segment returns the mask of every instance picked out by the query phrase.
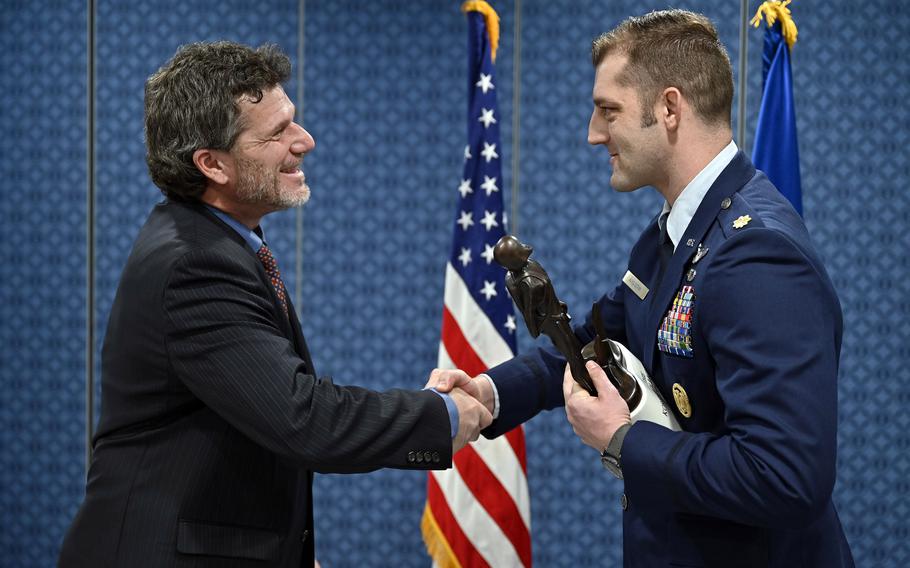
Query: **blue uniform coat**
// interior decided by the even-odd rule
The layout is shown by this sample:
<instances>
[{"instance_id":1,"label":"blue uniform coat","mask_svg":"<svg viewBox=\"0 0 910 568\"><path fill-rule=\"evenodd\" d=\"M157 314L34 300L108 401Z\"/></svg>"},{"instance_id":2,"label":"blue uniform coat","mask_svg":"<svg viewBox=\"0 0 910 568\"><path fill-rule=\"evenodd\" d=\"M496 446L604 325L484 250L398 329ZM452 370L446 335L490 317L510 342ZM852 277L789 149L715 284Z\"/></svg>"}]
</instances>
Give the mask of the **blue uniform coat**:
<instances>
[{"instance_id":1,"label":"blue uniform coat","mask_svg":"<svg viewBox=\"0 0 910 568\"><path fill-rule=\"evenodd\" d=\"M624 566L726 566L826 567L854 565L832 498L836 467L837 377L843 318L837 295L799 215L740 151L709 189L660 278L657 218L650 223L632 249L628 270L650 289L643 299L622 282L598 301L609 336L626 344L642 361L683 427L679 433L642 420L631 427L621 449L625 488ZM483 434L494 437L533 417L537 412L563 405L562 380L565 361L554 349L544 347L489 370L500 394L500 416ZM590 320L575 330L584 344L594 335Z\"/></svg>"}]
</instances>

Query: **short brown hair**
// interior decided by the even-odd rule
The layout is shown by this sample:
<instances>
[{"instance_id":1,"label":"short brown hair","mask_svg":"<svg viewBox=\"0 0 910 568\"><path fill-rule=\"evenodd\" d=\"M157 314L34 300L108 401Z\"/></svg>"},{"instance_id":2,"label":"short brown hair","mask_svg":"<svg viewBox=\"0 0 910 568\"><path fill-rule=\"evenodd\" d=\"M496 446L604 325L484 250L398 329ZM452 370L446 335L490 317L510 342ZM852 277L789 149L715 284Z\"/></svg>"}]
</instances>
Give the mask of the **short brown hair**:
<instances>
[{"instance_id":1,"label":"short brown hair","mask_svg":"<svg viewBox=\"0 0 910 568\"><path fill-rule=\"evenodd\" d=\"M205 190L207 178L195 166L192 155L199 149L230 150L243 128L238 104L241 97L247 96L254 102L261 100L264 92L288 80L291 68L289 58L275 45L265 45L255 49L234 42L221 41L212 43L195 43L180 48L172 59L148 79L145 85L145 134L147 150L146 160L152 180L168 198L183 200L197 200Z\"/></svg>"},{"instance_id":2,"label":"short brown hair","mask_svg":"<svg viewBox=\"0 0 910 568\"><path fill-rule=\"evenodd\" d=\"M710 20L702 15L682 10L664 10L626 19L615 28L595 39L592 45L592 59L595 69L610 53L619 52L629 59L618 79L621 85L636 87L647 125L655 122L651 107L661 92L668 87L677 87L692 105L696 113L707 123L730 125L733 95L732 67L726 50L719 40L717 32Z\"/></svg>"}]
</instances>

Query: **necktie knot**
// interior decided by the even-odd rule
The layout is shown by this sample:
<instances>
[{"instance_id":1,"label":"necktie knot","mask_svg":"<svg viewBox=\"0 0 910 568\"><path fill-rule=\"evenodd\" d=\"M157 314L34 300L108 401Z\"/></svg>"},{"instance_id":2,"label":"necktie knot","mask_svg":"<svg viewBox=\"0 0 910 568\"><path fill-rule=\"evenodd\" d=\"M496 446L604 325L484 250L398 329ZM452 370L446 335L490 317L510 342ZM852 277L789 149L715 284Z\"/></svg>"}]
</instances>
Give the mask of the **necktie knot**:
<instances>
[{"instance_id":1,"label":"necktie knot","mask_svg":"<svg viewBox=\"0 0 910 568\"><path fill-rule=\"evenodd\" d=\"M274 289L285 314L288 314L288 308L285 287L283 283L277 263L268 246L264 242L256 254L260 260Z\"/></svg>"}]
</instances>

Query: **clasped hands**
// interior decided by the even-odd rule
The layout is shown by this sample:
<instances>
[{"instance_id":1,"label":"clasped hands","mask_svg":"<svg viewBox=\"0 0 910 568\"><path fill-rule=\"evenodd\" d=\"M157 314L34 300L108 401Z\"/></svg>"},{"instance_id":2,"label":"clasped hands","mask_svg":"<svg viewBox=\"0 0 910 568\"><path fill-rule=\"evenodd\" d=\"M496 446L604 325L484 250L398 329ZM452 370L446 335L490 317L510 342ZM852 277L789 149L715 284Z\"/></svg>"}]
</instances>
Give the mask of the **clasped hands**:
<instances>
[{"instance_id":1,"label":"clasped hands","mask_svg":"<svg viewBox=\"0 0 910 568\"><path fill-rule=\"evenodd\" d=\"M465 372L457 369L453 370L433 369L424 388L434 388L440 392L448 393L456 405L459 418L458 430L453 441L453 455L470 442L477 440L481 431L492 423L493 399L492 387L487 380L482 378L475 381ZM486 387L485 393L482 387Z\"/></svg>"},{"instance_id":2,"label":"clasped hands","mask_svg":"<svg viewBox=\"0 0 910 568\"><path fill-rule=\"evenodd\" d=\"M575 382L567 365L564 372L563 389L567 417L575 433L582 442L600 452L608 445L614 434L621 426L631 421L628 405L610 381L601 367L592 361L585 364L599 396L592 396ZM471 377L463 371L435 369L431 374L426 386L450 394L456 402L460 418L459 429L454 444L454 452L458 450L469 442L477 439L481 430L491 424L494 401L493 387L486 376Z\"/></svg>"}]
</instances>

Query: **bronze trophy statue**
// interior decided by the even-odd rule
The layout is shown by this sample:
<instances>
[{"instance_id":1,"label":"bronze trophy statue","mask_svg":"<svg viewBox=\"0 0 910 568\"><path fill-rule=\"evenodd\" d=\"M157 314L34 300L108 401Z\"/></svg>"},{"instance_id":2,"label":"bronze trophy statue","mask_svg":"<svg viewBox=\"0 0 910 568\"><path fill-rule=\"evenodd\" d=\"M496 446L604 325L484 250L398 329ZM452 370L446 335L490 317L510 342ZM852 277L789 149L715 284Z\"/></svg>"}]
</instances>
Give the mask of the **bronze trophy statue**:
<instances>
[{"instance_id":1,"label":"bronze trophy statue","mask_svg":"<svg viewBox=\"0 0 910 568\"><path fill-rule=\"evenodd\" d=\"M572 330L566 304L560 301L556 295L551 280L546 272L538 262L528 259L533 249L509 234L500 239L494 249L494 257L497 262L509 271L506 276L506 287L522 314L532 337L536 338L542 333L550 338L557 349L566 359L569 365L574 379L591 394L596 396L596 390L585 368L582 356L582 346Z\"/></svg>"},{"instance_id":2,"label":"bronze trophy statue","mask_svg":"<svg viewBox=\"0 0 910 568\"><path fill-rule=\"evenodd\" d=\"M620 343L607 338L597 304L592 308L592 319L596 334L593 341L582 347L572 329L566 304L558 299L548 274L538 262L529 258L534 249L508 234L500 239L494 249L494 259L507 270L506 287L523 316L531 335L536 338L542 333L550 338L557 350L566 358L574 380L594 397L598 394L585 367L585 361L592 360L601 366L609 379L629 406L633 422L640 418L661 424L676 430L681 429L639 360Z\"/></svg>"}]
</instances>

